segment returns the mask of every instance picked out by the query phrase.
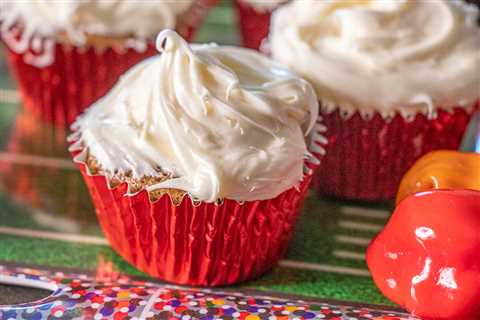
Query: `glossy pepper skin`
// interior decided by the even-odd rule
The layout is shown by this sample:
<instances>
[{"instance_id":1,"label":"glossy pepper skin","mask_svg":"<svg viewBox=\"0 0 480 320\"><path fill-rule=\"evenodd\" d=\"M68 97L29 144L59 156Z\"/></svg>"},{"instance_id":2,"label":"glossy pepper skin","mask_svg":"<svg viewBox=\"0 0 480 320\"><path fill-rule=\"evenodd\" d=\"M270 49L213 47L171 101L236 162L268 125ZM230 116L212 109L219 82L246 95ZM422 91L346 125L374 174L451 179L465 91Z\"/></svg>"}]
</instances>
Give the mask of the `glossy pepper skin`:
<instances>
[{"instance_id":1,"label":"glossy pepper skin","mask_svg":"<svg viewBox=\"0 0 480 320\"><path fill-rule=\"evenodd\" d=\"M367 250L367 263L375 283L382 293L388 298L404 307L415 315L425 319L474 320L480 319L480 192L469 190L433 190L412 195L403 200L397 207L385 228L370 244Z\"/></svg>"},{"instance_id":2,"label":"glossy pepper skin","mask_svg":"<svg viewBox=\"0 0 480 320\"><path fill-rule=\"evenodd\" d=\"M448 150L441 150L428 153L416 162L403 177L397 195L397 204L409 195L418 192L436 189L463 189L480 190L480 154L454 151Z\"/></svg>"}]
</instances>

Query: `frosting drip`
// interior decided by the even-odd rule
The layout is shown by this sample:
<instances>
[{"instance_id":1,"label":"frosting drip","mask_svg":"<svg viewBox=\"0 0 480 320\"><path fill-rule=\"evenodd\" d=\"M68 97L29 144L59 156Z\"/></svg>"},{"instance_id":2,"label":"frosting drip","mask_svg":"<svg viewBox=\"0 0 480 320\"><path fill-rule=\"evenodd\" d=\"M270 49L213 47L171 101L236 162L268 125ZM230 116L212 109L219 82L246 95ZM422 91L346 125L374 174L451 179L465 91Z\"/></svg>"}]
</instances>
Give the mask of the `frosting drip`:
<instances>
[{"instance_id":1,"label":"frosting drip","mask_svg":"<svg viewBox=\"0 0 480 320\"><path fill-rule=\"evenodd\" d=\"M269 39L273 57L291 68L312 82L320 99L332 109L337 105L349 111L380 112L385 116L398 112L406 115L418 112L433 113L435 107L470 106L480 97L480 30L476 25L477 9L455 1L433 0L427 1L405 0L351 0L347 1L331 0L322 1L300 0L288 4L274 12Z\"/></svg>"},{"instance_id":2,"label":"frosting drip","mask_svg":"<svg viewBox=\"0 0 480 320\"><path fill-rule=\"evenodd\" d=\"M157 48L162 53L139 64L126 73L110 93L92 106L72 127L75 131L73 150L84 150L75 160L84 162L87 151L96 158L106 172L130 172L135 178L158 175L159 169L172 178L149 187L149 191L159 188L171 188L185 191L198 200L210 202L225 198L241 201L269 199L294 186L302 179L304 160L308 154L305 138L315 124L318 114L317 99L310 85L266 57L252 50L216 45L188 45L175 31L165 30L157 37Z\"/></svg>"}]
</instances>

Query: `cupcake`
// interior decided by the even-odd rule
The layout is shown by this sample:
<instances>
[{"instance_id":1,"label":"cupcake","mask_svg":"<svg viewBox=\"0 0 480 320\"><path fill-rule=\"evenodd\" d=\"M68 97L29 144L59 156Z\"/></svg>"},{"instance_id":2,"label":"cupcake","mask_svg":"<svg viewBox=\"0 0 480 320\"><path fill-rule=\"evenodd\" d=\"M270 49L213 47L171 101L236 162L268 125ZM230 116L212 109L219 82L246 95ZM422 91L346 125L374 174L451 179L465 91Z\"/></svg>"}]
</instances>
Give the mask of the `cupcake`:
<instances>
[{"instance_id":1,"label":"cupcake","mask_svg":"<svg viewBox=\"0 0 480 320\"><path fill-rule=\"evenodd\" d=\"M329 148L314 183L320 193L343 198L373 201L393 198L402 176L415 161L424 154L435 149L456 149L471 115L478 106L480 90L480 32L475 22L478 12L476 8L457 1L308 1L292 1L273 13L269 42L273 57L311 82L320 101L320 112L328 129Z\"/></svg>"},{"instance_id":2,"label":"cupcake","mask_svg":"<svg viewBox=\"0 0 480 320\"><path fill-rule=\"evenodd\" d=\"M145 272L162 279L181 284L214 286L230 284L253 278L268 270L283 254L292 235L294 225L319 157L323 153L318 116L318 101L310 84L253 50L211 44L190 46L175 31L165 30L158 35L156 43L159 54L138 64L128 71L108 94L90 107L72 126L70 150L79 166L92 197L100 223L113 248L129 262Z\"/></svg>"},{"instance_id":3,"label":"cupcake","mask_svg":"<svg viewBox=\"0 0 480 320\"><path fill-rule=\"evenodd\" d=\"M153 38L161 29L174 28L187 39L191 40L210 3L217 0L152 1L88 0L57 1L37 0L26 3L21 1L7 0L0 2L0 37L7 47L11 72L16 78L24 105L29 109L46 120L61 125L70 124L81 111L106 93L115 83L120 75L135 63L155 53Z\"/></svg>"},{"instance_id":4,"label":"cupcake","mask_svg":"<svg viewBox=\"0 0 480 320\"><path fill-rule=\"evenodd\" d=\"M267 37L269 30L271 12L282 4L289 0L236 0L235 5L242 44L246 47L254 49L259 49L263 41Z\"/></svg>"}]
</instances>

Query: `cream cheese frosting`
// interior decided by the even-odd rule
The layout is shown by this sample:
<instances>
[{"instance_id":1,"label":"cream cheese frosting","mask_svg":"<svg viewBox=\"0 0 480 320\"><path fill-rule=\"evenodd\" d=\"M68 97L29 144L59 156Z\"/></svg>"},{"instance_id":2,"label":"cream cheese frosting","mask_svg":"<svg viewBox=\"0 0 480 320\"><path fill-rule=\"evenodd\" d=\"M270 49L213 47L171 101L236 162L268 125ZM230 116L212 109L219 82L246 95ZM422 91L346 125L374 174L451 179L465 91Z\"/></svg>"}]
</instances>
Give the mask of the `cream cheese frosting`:
<instances>
[{"instance_id":1,"label":"cream cheese frosting","mask_svg":"<svg viewBox=\"0 0 480 320\"><path fill-rule=\"evenodd\" d=\"M338 107L348 114L356 111L369 115L376 111L387 117L399 112L405 117L420 112L434 116L436 107L470 106L480 98L480 31L476 24L478 9L456 1L434 0L425 1L407 0L327 0L323 1L309 0L297 0L279 8L273 14L269 40L273 58L285 64L310 81L328 112Z\"/></svg>"},{"instance_id":2,"label":"cream cheese frosting","mask_svg":"<svg viewBox=\"0 0 480 320\"><path fill-rule=\"evenodd\" d=\"M175 27L177 16L188 9L194 0L153 0L149 1L141 0L73 0L63 1L41 0L20 1L16 0L2 0L0 6L0 20L2 20L2 28L7 29L16 23L22 24L27 34L35 34L45 37L55 36L58 32L66 32L73 41L83 42L85 34L90 34L106 36L130 36L138 38L150 38L156 35L162 29Z\"/></svg>"},{"instance_id":3,"label":"cream cheese frosting","mask_svg":"<svg viewBox=\"0 0 480 320\"><path fill-rule=\"evenodd\" d=\"M172 178L147 188L150 191L163 187L186 191L195 199L210 202L225 198L241 201L270 199L296 185L302 180L304 161L308 154L306 137L312 130L318 118L318 101L310 84L261 54L252 50L211 44L189 46L175 31L165 30L157 36L157 48L161 54L146 60L134 67L125 74L109 94L97 102L73 124L72 150L83 150L74 160L82 162L86 161L87 152L95 158L106 172L128 172L137 178L158 175L158 168Z\"/></svg>"},{"instance_id":4,"label":"cream cheese frosting","mask_svg":"<svg viewBox=\"0 0 480 320\"><path fill-rule=\"evenodd\" d=\"M68 41L76 46L82 46L86 44L88 35L127 38L124 46L133 48L138 51L144 51L146 47L146 41L154 37L160 30L176 26L178 16L189 9L194 0L153 0L149 1L141 0L70 0L66 1L36 0L25 1L17 0L1 0L0 5L0 36L12 51L21 54L26 53L25 62L38 67L44 67L54 62L54 45L57 38L61 35L67 37ZM19 35L15 32L14 27L21 27L23 32ZM32 55L27 53L32 47L38 54Z\"/></svg>"}]
</instances>

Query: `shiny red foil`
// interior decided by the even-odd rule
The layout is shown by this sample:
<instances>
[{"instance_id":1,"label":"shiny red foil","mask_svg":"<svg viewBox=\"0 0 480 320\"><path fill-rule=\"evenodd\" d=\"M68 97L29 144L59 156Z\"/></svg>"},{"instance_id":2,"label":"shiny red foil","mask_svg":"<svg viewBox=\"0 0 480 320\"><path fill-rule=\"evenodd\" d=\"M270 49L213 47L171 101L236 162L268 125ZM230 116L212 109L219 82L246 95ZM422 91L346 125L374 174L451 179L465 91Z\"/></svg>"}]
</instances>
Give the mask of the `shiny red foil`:
<instances>
[{"instance_id":1,"label":"shiny red foil","mask_svg":"<svg viewBox=\"0 0 480 320\"><path fill-rule=\"evenodd\" d=\"M195 206L187 195L178 207L172 203L169 195L165 195L155 202L151 202L145 190L133 196L125 196L128 187L124 184L109 190L104 176L91 176L86 173L85 165L81 164L80 168L91 195L101 226L108 240L117 253L139 269L161 279L179 284L210 286L228 285L255 278L271 268L284 254L291 239L295 223L312 178L312 174L306 174L298 189L291 188L273 199L240 203L227 199L220 205L202 202Z\"/></svg>"},{"instance_id":2,"label":"shiny red foil","mask_svg":"<svg viewBox=\"0 0 480 320\"><path fill-rule=\"evenodd\" d=\"M323 123L329 130L325 133L328 139L327 152L314 179L314 188L321 194L347 199L369 201L389 200L394 198L401 179L404 174L414 163L421 156L433 150L442 149L457 149L473 111L467 111L462 108L454 108L452 112L440 110L436 119L428 119L424 114L417 114L412 122L408 122L398 113L391 121L387 121L377 112L372 119L364 120L358 112L347 119L342 118L340 110L330 113L322 113ZM478 109L478 102L474 109Z\"/></svg>"},{"instance_id":3,"label":"shiny red foil","mask_svg":"<svg viewBox=\"0 0 480 320\"><path fill-rule=\"evenodd\" d=\"M270 22L271 11L267 11L259 12L252 6L239 0L235 0L235 5L237 13L237 18L239 26L241 38L243 46L254 49L259 49L262 42L268 35Z\"/></svg>"}]
</instances>

